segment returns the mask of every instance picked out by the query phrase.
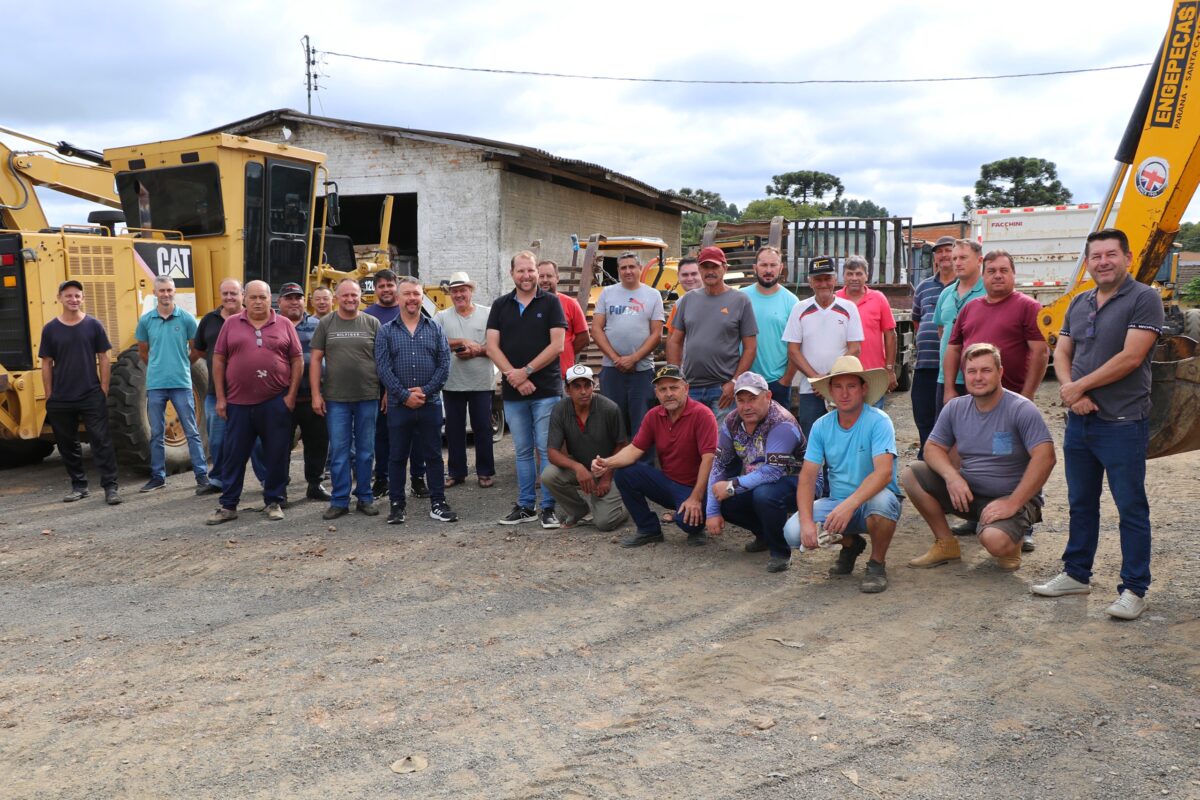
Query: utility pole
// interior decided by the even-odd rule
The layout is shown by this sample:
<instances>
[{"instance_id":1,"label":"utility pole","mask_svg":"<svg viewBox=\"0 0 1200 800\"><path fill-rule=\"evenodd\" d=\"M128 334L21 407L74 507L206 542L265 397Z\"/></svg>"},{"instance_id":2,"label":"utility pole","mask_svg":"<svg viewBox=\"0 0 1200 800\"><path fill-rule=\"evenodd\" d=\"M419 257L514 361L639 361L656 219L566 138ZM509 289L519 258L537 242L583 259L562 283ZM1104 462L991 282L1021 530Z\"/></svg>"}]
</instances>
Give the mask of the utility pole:
<instances>
[{"instance_id":1,"label":"utility pole","mask_svg":"<svg viewBox=\"0 0 1200 800\"><path fill-rule=\"evenodd\" d=\"M307 111L310 116L312 112L312 95L314 88L314 79L313 68L316 64L314 52L308 35L304 35L302 39L305 55L305 64L307 95Z\"/></svg>"}]
</instances>

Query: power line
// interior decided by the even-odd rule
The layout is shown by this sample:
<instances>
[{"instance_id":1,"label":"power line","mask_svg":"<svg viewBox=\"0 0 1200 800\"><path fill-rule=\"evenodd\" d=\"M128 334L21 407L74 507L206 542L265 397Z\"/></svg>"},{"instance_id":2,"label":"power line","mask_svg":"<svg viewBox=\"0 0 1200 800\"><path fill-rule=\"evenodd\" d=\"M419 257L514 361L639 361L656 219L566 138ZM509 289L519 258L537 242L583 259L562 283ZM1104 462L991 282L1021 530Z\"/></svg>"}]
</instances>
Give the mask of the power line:
<instances>
[{"instance_id":1,"label":"power line","mask_svg":"<svg viewBox=\"0 0 1200 800\"><path fill-rule=\"evenodd\" d=\"M900 84L980 81L1069 75L1150 67L1150 62L1100 67L1021 73L990 75L912 78L870 79L744 80L688 79L629 77L594 75L471 67L389 59L332 51L319 51L326 55L370 62L453 71L582 80L674 84L741 85L780 85L784 86L846 84Z\"/></svg>"}]
</instances>

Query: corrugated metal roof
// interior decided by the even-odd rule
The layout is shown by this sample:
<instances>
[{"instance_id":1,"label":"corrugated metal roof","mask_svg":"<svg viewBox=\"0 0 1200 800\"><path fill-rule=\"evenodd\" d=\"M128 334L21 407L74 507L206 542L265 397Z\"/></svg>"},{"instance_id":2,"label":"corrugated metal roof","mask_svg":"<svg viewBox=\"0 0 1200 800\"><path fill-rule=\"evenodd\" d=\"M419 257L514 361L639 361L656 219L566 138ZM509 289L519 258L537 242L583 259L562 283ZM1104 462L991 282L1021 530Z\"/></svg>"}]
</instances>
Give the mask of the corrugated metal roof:
<instances>
[{"instance_id":1,"label":"corrugated metal roof","mask_svg":"<svg viewBox=\"0 0 1200 800\"><path fill-rule=\"evenodd\" d=\"M276 109L211 129L202 133L217 133L248 134L265 127L279 123L308 124L444 144L482 151L533 169L542 166L619 187L622 191L639 195L646 199L679 211L702 212L709 211L706 207L596 164L576 159L563 158L537 148L460 134L415 129L317 116L289 109Z\"/></svg>"}]
</instances>

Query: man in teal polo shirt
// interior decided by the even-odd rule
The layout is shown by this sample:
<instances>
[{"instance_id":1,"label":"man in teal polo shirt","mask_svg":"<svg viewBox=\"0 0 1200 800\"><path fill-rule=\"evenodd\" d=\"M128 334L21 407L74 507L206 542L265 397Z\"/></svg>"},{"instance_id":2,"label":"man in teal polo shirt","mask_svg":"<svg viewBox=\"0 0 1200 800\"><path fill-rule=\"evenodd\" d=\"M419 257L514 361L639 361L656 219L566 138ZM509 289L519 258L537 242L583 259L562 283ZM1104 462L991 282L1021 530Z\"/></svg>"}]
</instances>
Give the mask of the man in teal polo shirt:
<instances>
[{"instance_id":1,"label":"man in teal polo shirt","mask_svg":"<svg viewBox=\"0 0 1200 800\"><path fill-rule=\"evenodd\" d=\"M767 381L773 400L790 410L790 388L796 369L789 364L787 344L782 337L793 307L799 302L798 298L782 284L787 274L778 248L768 245L758 251L754 268L756 283L741 289L749 297L758 326L757 349L750 371L763 376Z\"/></svg>"},{"instance_id":2,"label":"man in teal polo shirt","mask_svg":"<svg viewBox=\"0 0 1200 800\"><path fill-rule=\"evenodd\" d=\"M150 457L151 479L139 490L146 493L166 486L165 444L164 440L166 402L171 402L187 438L191 462L198 489L206 489L209 483L205 456L196 420L189 354L190 346L198 327L195 317L175 304L175 283L170 277L160 276L154 279L154 292L157 299L156 307L140 317L135 333L140 358L146 366L146 388L148 415L150 422Z\"/></svg>"},{"instance_id":3,"label":"man in teal polo shirt","mask_svg":"<svg viewBox=\"0 0 1200 800\"><path fill-rule=\"evenodd\" d=\"M978 242L966 239L960 239L955 242L951 257L957 279L946 287L940 294L934 313L933 322L938 328L940 340L939 351L939 369L937 393L936 392L938 413L946 401L947 372L953 372L955 396L966 394L964 379L958 364L953 364L947 369L945 356L954 324L960 312L967 303L986 295L986 288L981 280L982 248Z\"/></svg>"}]
</instances>

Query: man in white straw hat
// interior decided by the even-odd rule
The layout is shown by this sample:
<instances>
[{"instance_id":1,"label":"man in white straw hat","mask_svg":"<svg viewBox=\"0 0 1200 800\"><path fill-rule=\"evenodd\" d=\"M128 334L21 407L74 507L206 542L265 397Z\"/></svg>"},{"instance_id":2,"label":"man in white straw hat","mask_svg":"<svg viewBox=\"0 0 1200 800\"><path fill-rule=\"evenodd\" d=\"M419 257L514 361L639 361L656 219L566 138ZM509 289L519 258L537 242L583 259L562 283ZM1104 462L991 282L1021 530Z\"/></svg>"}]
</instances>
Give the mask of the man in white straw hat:
<instances>
[{"instance_id":1,"label":"man in white straw hat","mask_svg":"<svg viewBox=\"0 0 1200 800\"><path fill-rule=\"evenodd\" d=\"M469 414L474 440L476 477L480 486L486 488L493 486L495 472L491 424L491 413L496 382L495 369L486 352L486 326L491 307L474 304L473 295L476 285L464 270L450 274L447 287L453 306L438 312L434 319L445 332L452 355L448 380L443 390L447 447L447 471L445 482L447 488L464 483L468 475L466 444L466 421Z\"/></svg>"},{"instance_id":2,"label":"man in white straw hat","mask_svg":"<svg viewBox=\"0 0 1200 800\"><path fill-rule=\"evenodd\" d=\"M867 548L862 533L871 538L871 552L861 590L867 593L883 592L887 587L885 556L901 512L896 460L897 452L894 428L889 416L872 405L887 391L890 378L885 369L864 370L857 356L839 356L827 375L812 380L812 388L836 407L812 425L797 491L798 512L789 519L783 533L791 548L814 549L824 542L841 541L842 549L829 575L851 575L858 556ZM829 497L816 499L816 483L822 467L828 471Z\"/></svg>"}]
</instances>

